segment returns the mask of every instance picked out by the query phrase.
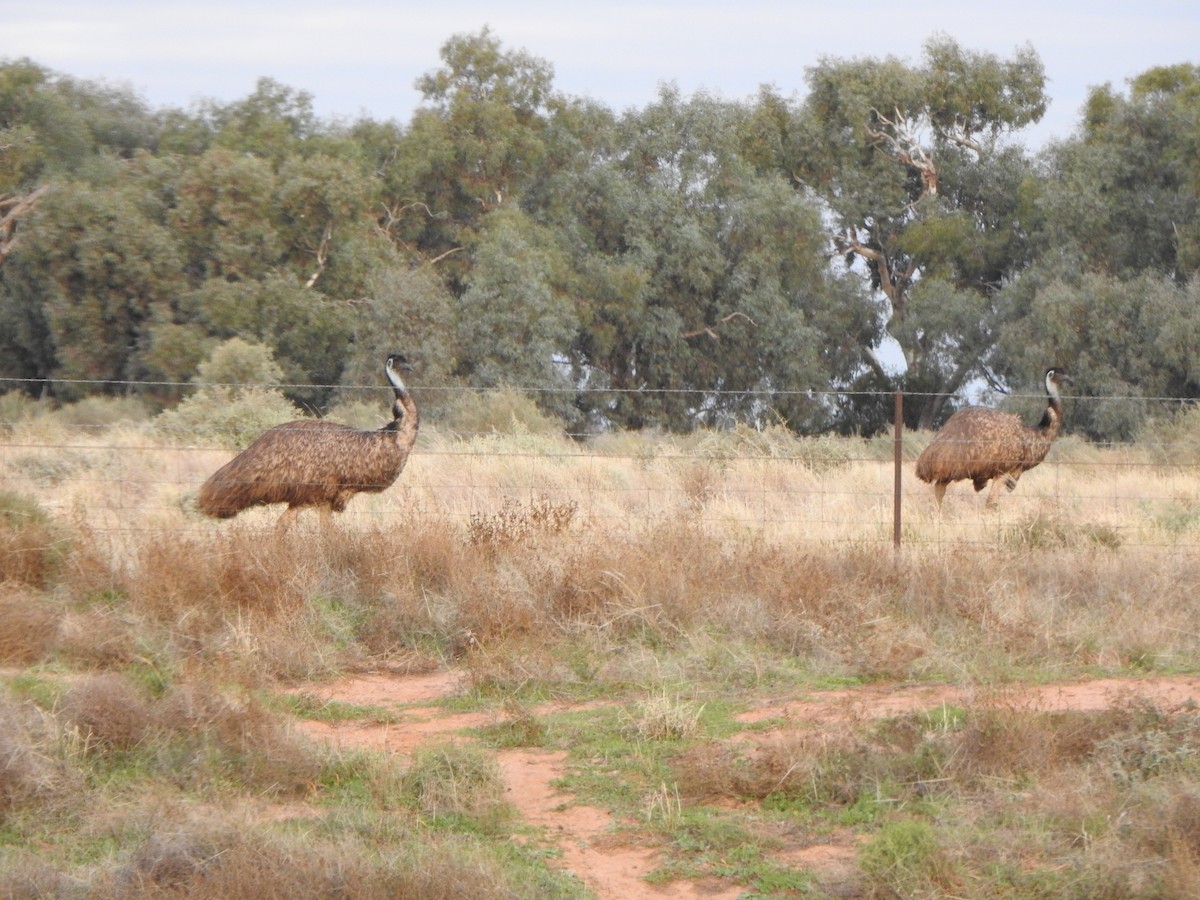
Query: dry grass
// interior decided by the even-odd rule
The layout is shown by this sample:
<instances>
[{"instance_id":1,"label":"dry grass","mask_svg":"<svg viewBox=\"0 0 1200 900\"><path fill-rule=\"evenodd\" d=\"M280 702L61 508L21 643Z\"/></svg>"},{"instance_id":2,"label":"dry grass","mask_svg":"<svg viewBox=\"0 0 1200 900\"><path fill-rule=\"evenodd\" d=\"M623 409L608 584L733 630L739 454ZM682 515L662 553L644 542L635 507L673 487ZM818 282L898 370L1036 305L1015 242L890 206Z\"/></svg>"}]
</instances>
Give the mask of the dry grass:
<instances>
[{"instance_id":1,"label":"dry grass","mask_svg":"<svg viewBox=\"0 0 1200 900\"><path fill-rule=\"evenodd\" d=\"M329 531L304 516L288 533L273 528L277 510L254 510L229 523L202 519L191 507L196 486L231 453L170 443L145 422L82 432L37 416L14 423L0 443L0 663L0 833L17 836L0 853L0 894L104 897L261 895L570 896L570 890L488 841L511 830L496 773L474 749L433 747L411 772L368 772L354 760L330 758L298 738L269 699L278 686L356 669L461 667L475 700L519 710L526 740L570 741L523 705L549 697L622 697L628 702L611 735L663 763L640 806L679 826L695 807L743 805L796 822L860 828L871 840L857 888L873 896L997 893L1003 896L1192 896L1200 884L1200 734L1193 711L1126 706L1103 715L1030 711L1002 693L1003 684L1097 674L1194 671L1200 654L1200 473L1127 448L1108 450L1065 441L992 512L970 490L950 491L942 512L914 478L904 483L904 552L892 552L890 445L849 440L797 440L779 430L671 438L617 434L584 446L538 430L453 437L428 428L400 482L382 495L357 497ZM950 682L997 688L952 720L852 721L834 732L802 730L751 743L707 730L721 703L749 703L771 692L884 679ZM262 805L283 798L326 805L297 827L273 826Z\"/></svg>"},{"instance_id":2,"label":"dry grass","mask_svg":"<svg viewBox=\"0 0 1200 900\"><path fill-rule=\"evenodd\" d=\"M906 549L897 557L891 550L891 470L882 447L861 441L799 441L782 434L713 434L685 439L613 437L590 448L545 434L487 435L455 439L427 433L401 483L380 496L360 496L328 533L306 518L288 534L272 529L277 510L255 510L230 523L214 523L189 512L191 491L229 452L176 447L120 426L56 452L62 425L38 432L36 422L14 425L11 450L0 452L11 514L0 519L4 567L0 651L13 664L60 658L85 666L122 666L146 656L165 671L199 663L237 679L302 679L349 667L423 659L469 661L485 680L487 662L524 645L540 677L559 678L551 633L570 645L576 668L619 679L649 638L696 650L718 633L730 651L758 646L802 662L815 676L997 678L1024 669L1066 673L1091 667L1173 669L1195 658L1195 537L1200 531L1200 475L1132 458L1130 452L1071 446L1031 473L995 513L968 491L950 495L940 514L923 487L909 482L904 495ZM46 477L55 457L77 456L66 478ZM607 658L603 664L578 663L581 646Z\"/></svg>"}]
</instances>

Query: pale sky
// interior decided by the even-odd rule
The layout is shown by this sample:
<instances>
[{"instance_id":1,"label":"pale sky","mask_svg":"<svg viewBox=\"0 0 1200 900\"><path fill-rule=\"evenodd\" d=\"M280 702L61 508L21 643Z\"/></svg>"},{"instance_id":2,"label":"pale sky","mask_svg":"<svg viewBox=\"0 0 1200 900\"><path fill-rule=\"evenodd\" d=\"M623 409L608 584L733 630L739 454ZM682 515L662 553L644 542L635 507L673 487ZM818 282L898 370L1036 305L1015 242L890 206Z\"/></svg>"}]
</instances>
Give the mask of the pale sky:
<instances>
[{"instance_id":1,"label":"pale sky","mask_svg":"<svg viewBox=\"0 0 1200 900\"><path fill-rule=\"evenodd\" d=\"M653 102L662 83L673 83L687 96L702 90L730 100L750 99L764 83L788 97L805 93L805 69L822 59L894 56L917 65L923 44L931 35L947 35L966 49L1010 57L1016 48L1031 45L1045 65L1051 106L1041 124L1022 133L1031 147L1072 134L1089 87L1109 83L1124 93L1128 79L1153 66L1200 61L1200 5L1191 0L950 2L943 0L850 0L844 3L803 0L710 0L573 3L568 0L511 2L371 0L209 0L205 3L134 0L0 0L0 59L28 58L58 73L132 87L151 107L188 106L201 98L227 102L247 97L261 76L312 94L315 111L322 119L368 117L406 122L421 99L413 81L440 65L439 50L448 38L489 27L506 51L524 50L553 66L555 89L570 95L591 98L619 112Z\"/></svg>"}]
</instances>

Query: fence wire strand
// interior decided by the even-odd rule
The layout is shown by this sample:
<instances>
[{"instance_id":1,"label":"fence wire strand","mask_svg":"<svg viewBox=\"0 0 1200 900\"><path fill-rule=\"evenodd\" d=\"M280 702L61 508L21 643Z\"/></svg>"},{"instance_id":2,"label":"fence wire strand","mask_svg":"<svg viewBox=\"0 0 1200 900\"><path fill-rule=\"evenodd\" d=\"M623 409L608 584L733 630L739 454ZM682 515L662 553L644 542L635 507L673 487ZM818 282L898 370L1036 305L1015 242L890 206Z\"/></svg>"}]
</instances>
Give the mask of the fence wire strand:
<instances>
[{"instance_id":1,"label":"fence wire strand","mask_svg":"<svg viewBox=\"0 0 1200 900\"><path fill-rule=\"evenodd\" d=\"M897 510L905 547L1028 546L1163 547L1194 551L1200 544L1200 449L1188 455L1166 441L1088 442L1069 434L1071 403L1167 401L1188 404L1177 398L1067 398L1068 429L1043 461L991 510L966 482L952 486L941 509L934 503L931 489L914 478L913 460L931 434L904 430L901 439L901 487L894 501L893 438L786 437L746 428L686 435L532 434L519 429L454 431L429 421L400 480L382 493L357 496L341 519L356 527L385 527L393 516L436 516L463 525L515 503L545 502L570 506L589 524L612 530L682 518L698 526L793 541L871 546L891 544ZM204 531L221 526L194 511L194 496L201 483L237 450L201 425L165 427L157 418L117 423L72 422L39 409L0 424L0 472L4 490L31 493L51 515L84 522L100 531L136 533L159 530ZM168 382L73 382L106 390L197 387ZM280 506L244 514L266 523L277 517ZM415 393L465 388L414 387ZM355 386L381 395L387 390L377 385Z\"/></svg>"}]
</instances>

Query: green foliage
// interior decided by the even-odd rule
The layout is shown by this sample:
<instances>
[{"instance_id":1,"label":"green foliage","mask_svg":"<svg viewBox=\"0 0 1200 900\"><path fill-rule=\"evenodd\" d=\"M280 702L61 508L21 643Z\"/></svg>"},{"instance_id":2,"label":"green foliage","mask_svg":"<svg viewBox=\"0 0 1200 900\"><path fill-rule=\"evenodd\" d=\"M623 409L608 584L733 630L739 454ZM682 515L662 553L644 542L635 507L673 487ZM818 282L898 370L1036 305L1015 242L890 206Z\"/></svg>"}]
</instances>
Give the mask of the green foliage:
<instances>
[{"instance_id":1,"label":"green foliage","mask_svg":"<svg viewBox=\"0 0 1200 900\"><path fill-rule=\"evenodd\" d=\"M1044 371L1051 363L1065 366L1075 378L1067 405L1067 428L1094 438L1131 441L1152 420L1175 407L1175 402L1162 403L1160 399L1200 396L1200 375L1195 368L1195 349L1200 343L1200 281L1179 286L1166 276L1149 273L1125 280L1096 272L1044 279L1034 277L1013 289L1023 314L1006 329L998 344L998 368L1015 379Z\"/></svg>"},{"instance_id":2,"label":"green foliage","mask_svg":"<svg viewBox=\"0 0 1200 900\"><path fill-rule=\"evenodd\" d=\"M151 414L145 402L135 397L114 397L94 396L84 398L77 402L60 407L49 414L48 418L56 423L82 429L97 430L108 427L145 422Z\"/></svg>"},{"instance_id":3,"label":"green foliage","mask_svg":"<svg viewBox=\"0 0 1200 900\"><path fill-rule=\"evenodd\" d=\"M859 858L862 869L878 883L890 889L900 896L911 896L929 891L937 884L945 866L940 853L937 835L932 826L920 820L902 819L885 824L877 835L861 850Z\"/></svg>"},{"instance_id":4,"label":"green foliage","mask_svg":"<svg viewBox=\"0 0 1200 900\"><path fill-rule=\"evenodd\" d=\"M200 364L195 380L199 388L194 394L157 418L165 432L175 434L181 441L208 440L235 447L242 447L267 428L298 417L300 411L286 399L278 387L283 372L267 346L250 343L239 338L232 338L214 349L208 360Z\"/></svg>"},{"instance_id":5,"label":"green foliage","mask_svg":"<svg viewBox=\"0 0 1200 900\"><path fill-rule=\"evenodd\" d=\"M1049 157L1050 177L1042 182L1043 194L1039 205L1044 217L1047 240L1061 251L1081 255L1086 268L1123 278L1144 272L1157 272L1183 282L1200 270L1200 179L1194 167L1200 124L1200 66L1188 63L1153 68L1132 80L1128 96L1118 95L1107 85L1093 89L1086 106L1080 134L1055 146Z\"/></svg>"},{"instance_id":6,"label":"green foliage","mask_svg":"<svg viewBox=\"0 0 1200 900\"><path fill-rule=\"evenodd\" d=\"M15 348L39 371L80 384L61 384L55 387L60 398L73 399L92 392L117 392L124 389L123 382L146 377L140 351L148 339L147 325L157 316L167 314L176 285L170 275L180 269L180 259L173 235L160 220L161 210L147 199L134 166L132 175L115 184L94 185L79 181L59 182L40 204L37 215L30 218L21 242L21 265L4 269L10 304L8 313L17 329ZM36 306L28 303L34 294L42 295Z\"/></svg>"},{"instance_id":7,"label":"green foliage","mask_svg":"<svg viewBox=\"0 0 1200 900\"><path fill-rule=\"evenodd\" d=\"M391 352L402 352L414 368L410 380L415 384L444 385L452 378L457 350L454 296L431 267L412 267L400 260L374 269L368 279L368 296L357 306L347 322L352 332L349 356L345 359L338 396L345 402L366 402L387 382L382 381L382 363ZM420 395L423 418L436 418L448 399L445 394L431 392Z\"/></svg>"},{"instance_id":8,"label":"green foliage","mask_svg":"<svg viewBox=\"0 0 1200 900\"><path fill-rule=\"evenodd\" d=\"M927 427L945 399L982 371L1007 311L994 305L1000 286L1027 265L1030 249L1022 218L1020 185L1031 165L1018 149L1002 149L997 139L1041 118L1046 106L1043 67L1032 49L1018 50L1010 60L967 51L945 37L926 42L924 65L909 66L896 59L826 60L808 70L809 91L786 152L800 178L827 203L838 233L834 243L849 265L863 268L877 297L876 318L898 342L906 363L905 386L929 395L909 411L910 423ZM911 289L935 277L947 285L937 304L921 304ZM953 321L928 317L936 309L945 309Z\"/></svg>"},{"instance_id":9,"label":"green foliage","mask_svg":"<svg viewBox=\"0 0 1200 900\"><path fill-rule=\"evenodd\" d=\"M564 391L571 386L560 360L565 359L577 328L573 307L568 299L554 290L550 279L557 267L552 236L518 210L506 208L489 215L474 251L474 266L460 300L459 339L460 350L459 369L473 387L496 387L505 382L536 390ZM562 409L561 395L547 392L541 399L543 407Z\"/></svg>"},{"instance_id":10,"label":"green foliage","mask_svg":"<svg viewBox=\"0 0 1200 900\"><path fill-rule=\"evenodd\" d=\"M511 813L511 808L504 799L505 787L497 764L493 756L480 748L450 743L445 743L418 749L404 778L403 790L405 797L425 815L434 818L451 818L470 821L483 828L497 828Z\"/></svg>"},{"instance_id":11,"label":"green foliage","mask_svg":"<svg viewBox=\"0 0 1200 900\"><path fill-rule=\"evenodd\" d=\"M216 279L208 280L182 300L183 305L208 334L230 340L241 338L270 348L279 369L279 376L270 380L277 384L286 384L285 393L297 402L324 406L332 392L320 386L336 384L344 364L344 347L350 336L350 321L347 309L308 289L287 275L269 274L260 280L246 283Z\"/></svg>"},{"instance_id":12,"label":"green foliage","mask_svg":"<svg viewBox=\"0 0 1200 900\"><path fill-rule=\"evenodd\" d=\"M463 436L518 433L536 435L554 435L563 433L565 423L547 414L524 392L511 388L502 387L490 390L459 393L450 404L445 405L437 419L438 428Z\"/></svg>"},{"instance_id":13,"label":"green foliage","mask_svg":"<svg viewBox=\"0 0 1200 900\"><path fill-rule=\"evenodd\" d=\"M215 348L207 360L199 365L194 381L203 388L220 392L225 396L235 396L251 387L278 386L283 378L282 368L278 365L270 348L264 345L252 343L235 336Z\"/></svg>"},{"instance_id":14,"label":"green foliage","mask_svg":"<svg viewBox=\"0 0 1200 900\"><path fill-rule=\"evenodd\" d=\"M981 377L1014 387L1054 362L1070 368L1084 397L1198 397L1196 271L1200 269L1199 76L1191 63L1152 68L1131 80L1125 95L1105 85L1092 91L1077 133L1036 159L1004 139L1042 117L1048 100L1043 65L1030 47L1001 58L935 35L914 64L893 57L821 60L806 71L807 95L794 101L766 87L749 103L664 88L646 107L618 112L555 91L551 64L502 42L487 28L447 39L438 66L416 81L424 102L408 122L321 122L308 95L264 77L243 100L152 112L129 90L71 79L26 60L0 62L0 198L37 196L0 266L0 376L64 402L141 383L152 408L170 407L213 347L235 336L272 348L290 400L314 410L378 383L383 355L399 349L416 363L416 384L536 389L539 407L576 429L786 424L793 432L874 434L887 426L886 396L900 386L923 397L905 406L910 425L932 427L955 396ZM1071 421L1088 436L1129 440L1159 411L1130 402L1072 407ZM905 371L895 373L879 356L887 338L899 343ZM428 391L421 405L435 415L447 394Z\"/></svg>"}]
</instances>

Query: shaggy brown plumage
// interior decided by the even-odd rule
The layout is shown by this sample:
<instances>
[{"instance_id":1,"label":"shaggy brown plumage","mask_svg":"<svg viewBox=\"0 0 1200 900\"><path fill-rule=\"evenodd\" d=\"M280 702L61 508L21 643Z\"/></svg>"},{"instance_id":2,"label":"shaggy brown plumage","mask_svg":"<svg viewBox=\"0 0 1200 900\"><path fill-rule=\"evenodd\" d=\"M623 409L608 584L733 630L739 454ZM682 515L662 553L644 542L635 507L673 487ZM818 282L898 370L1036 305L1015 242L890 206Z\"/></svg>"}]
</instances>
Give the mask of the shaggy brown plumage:
<instances>
[{"instance_id":1,"label":"shaggy brown plumage","mask_svg":"<svg viewBox=\"0 0 1200 900\"><path fill-rule=\"evenodd\" d=\"M323 420L301 420L284 423L263 433L242 452L207 479L199 491L197 506L204 514L225 519L253 506L283 503L289 505L278 521L287 526L304 507L316 507L327 521L332 512L342 512L353 495L360 492L380 492L390 486L403 470L419 429L419 412L398 372L411 368L402 355L392 354L385 363L385 373L394 390L393 420L378 431L366 431Z\"/></svg>"},{"instance_id":2,"label":"shaggy brown plumage","mask_svg":"<svg viewBox=\"0 0 1200 900\"><path fill-rule=\"evenodd\" d=\"M1046 371L1045 384L1049 403L1038 427L1026 427L1018 416L983 407L966 407L954 413L916 461L916 474L921 480L934 485L935 497L940 506L948 483L969 479L979 492L991 481L987 504L994 506L1000 484L1010 491L1014 489L1021 474L1042 462L1060 430L1064 416L1059 385L1072 380L1064 370L1054 367Z\"/></svg>"}]
</instances>

